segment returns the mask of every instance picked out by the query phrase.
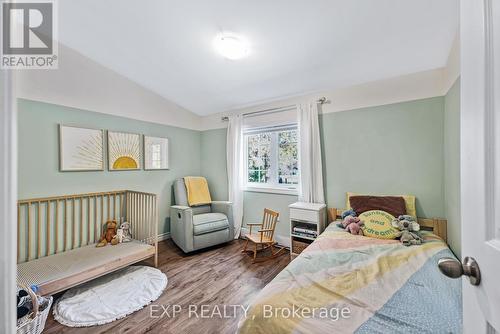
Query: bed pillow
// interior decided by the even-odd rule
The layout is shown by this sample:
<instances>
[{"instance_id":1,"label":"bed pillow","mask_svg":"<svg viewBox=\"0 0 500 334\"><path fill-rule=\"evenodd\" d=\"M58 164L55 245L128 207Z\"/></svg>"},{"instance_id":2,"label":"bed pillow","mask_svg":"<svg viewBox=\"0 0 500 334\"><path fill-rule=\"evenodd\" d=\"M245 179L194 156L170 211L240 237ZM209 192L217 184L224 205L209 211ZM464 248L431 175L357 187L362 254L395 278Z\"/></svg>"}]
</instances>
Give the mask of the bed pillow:
<instances>
[{"instance_id":1,"label":"bed pillow","mask_svg":"<svg viewBox=\"0 0 500 334\"><path fill-rule=\"evenodd\" d=\"M391 223L395 218L395 217L388 213L384 211L380 210L370 210L372 211L367 211L359 215L360 220L363 222L364 226L362 227L363 235L369 237L381 239L395 239L398 235L398 230L393 227Z\"/></svg>"},{"instance_id":2,"label":"bed pillow","mask_svg":"<svg viewBox=\"0 0 500 334\"><path fill-rule=\"evenodd\" d=\"M416 207L415 203L416 201L416 197L412 195L397 195L401 197L405 200L406 212L406 214L414 217L417 218ZM346 197L346 209L350 209L352 208L350 204L350 197L358 195L362 195L364 194L360 194L351 192L347 192Z\"/></svg>"},{"instance_id":3,"label":"bed pillow","mask_svg":"<svg viewBox=\"0 0 500 334\"><path fill-rule=\"evenodd\" d=\"M406 215L406 208L405 201L403 197L391 196L385 196L358 195L350 197L350 204L352 208L358 215L363 213L367 211L376 210L381 210L387 212L393 216L397 217L401 215Z\"/></svg>"}]
</instances>

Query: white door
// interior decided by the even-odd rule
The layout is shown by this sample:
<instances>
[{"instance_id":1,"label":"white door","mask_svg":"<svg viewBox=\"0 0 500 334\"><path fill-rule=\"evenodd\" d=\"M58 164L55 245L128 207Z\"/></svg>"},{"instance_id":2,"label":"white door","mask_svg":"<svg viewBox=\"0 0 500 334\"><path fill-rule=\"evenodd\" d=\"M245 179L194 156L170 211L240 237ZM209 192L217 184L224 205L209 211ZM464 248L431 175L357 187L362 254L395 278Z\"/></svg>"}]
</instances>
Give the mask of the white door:
<instances>
[{"instance_id":1,"label":"white door","mask_svg":"<svg viewBox=\"0 0 500 334\"><path fill-rule=\"evenodd\" d=\"M463 276L464 333L500 333L500 0L461 0L461 6L461 165L462 247L462 255L474 258L479 266L481 277L479 285L473 286L467 277Z\"/></svg>"}]
</instances>

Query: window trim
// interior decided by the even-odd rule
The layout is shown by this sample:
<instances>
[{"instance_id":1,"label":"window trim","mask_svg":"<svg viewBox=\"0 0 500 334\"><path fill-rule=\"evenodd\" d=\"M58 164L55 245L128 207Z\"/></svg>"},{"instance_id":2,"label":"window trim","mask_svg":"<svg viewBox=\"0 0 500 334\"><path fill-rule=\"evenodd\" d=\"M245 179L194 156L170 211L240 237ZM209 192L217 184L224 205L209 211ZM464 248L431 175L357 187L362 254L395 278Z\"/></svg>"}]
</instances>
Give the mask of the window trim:
<instances>
[{"instance_id":1,"label":"window trim","mask_svg":"<svg viewBox=\"0 0 500 334\"><path fill-rule=\"evenodd\" d=\"M268 132L272 132L274 137L271 141L271 143L278 143L277 135L279 131L294 130L298 130L298 124L296 123L284 124L286 125L253 128L245 129L243 133L244 141L244 153L245 151L244 160L245 165L244 184L244 191L249 192L254 192L269 193L291 195L298 195L299 189L299 184L293 185L281 185L278 183L266 183L248 182L248 141L247 136L257 134ZM271 145L271 166L279 166L279 154L277 145ZM278 167L270 169L270 179L274 180L278 180ZM298 176L300 179L300 169Z\"/></svg>"},{"instance_id":2,"label":"window trim","mask_svg":"<svg viewBox=\"0 0 500 334\"><path fill-rule=\"evenodd\" d=\"M246 192L270 193L272 194L293 195L298 195L298 187L296 188L288 188L282 187L276 186L278 187L267 186L269 187L263 186L262 187L252 186L246 185L243 190Z\"/></svg>"}]
</instances>

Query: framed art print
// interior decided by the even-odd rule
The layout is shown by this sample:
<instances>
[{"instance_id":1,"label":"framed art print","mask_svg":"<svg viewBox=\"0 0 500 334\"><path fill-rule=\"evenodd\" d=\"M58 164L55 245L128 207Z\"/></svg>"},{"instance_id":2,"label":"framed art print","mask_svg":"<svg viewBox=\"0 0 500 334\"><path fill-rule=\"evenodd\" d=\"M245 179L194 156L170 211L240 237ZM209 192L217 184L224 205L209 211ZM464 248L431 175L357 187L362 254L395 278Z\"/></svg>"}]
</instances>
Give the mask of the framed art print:
<instances>
[{"instance_id":1,"label":"framed art print","mask_svg":"<svg viewBox=\"0 0 500 334\"><path fill-rule=\"evenodd\" d=\"M137 170L141 169L141 153L140 136L139 134L120 132L108 131L108 168L110 171L131 170Z\"/></svg>"},{"instance_id":2,"label":"framed art print","mask_svg":"<svg viewBox=\"0 0 500 334\"><path fill-rule=\"evenodd\" d=\"M84 128L59 124L59 163L60 171L100 171L104 170L104 131L99 129Z\"/></svg>"},{"instance_id":3,"label":"framed art print","mask_svg":"<svg viewBox=\"0 0 500 334\"><path fill-rule=\"evenodd\" d=\"M169 168L169 142L168 138L144 136L144 170L164 170Z\"/></svg>"}]
</instances>

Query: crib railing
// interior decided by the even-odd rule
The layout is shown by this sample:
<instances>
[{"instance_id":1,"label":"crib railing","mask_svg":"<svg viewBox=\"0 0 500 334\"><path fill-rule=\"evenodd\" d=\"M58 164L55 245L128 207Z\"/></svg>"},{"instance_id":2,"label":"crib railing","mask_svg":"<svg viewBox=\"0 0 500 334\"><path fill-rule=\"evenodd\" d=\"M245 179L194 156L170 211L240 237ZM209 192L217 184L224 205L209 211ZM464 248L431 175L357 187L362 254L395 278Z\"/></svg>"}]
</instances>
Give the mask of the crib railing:
<instances>
[{"instance_id":1,"label":"crib railing","mask_svg":"<svg viewBox=\"0 0 500 334\"><path fill-rule=\"evenodd\" d=\"M156 194L125 190L118 191L102 192L29 199L18 201L17 252L17 262L19 263L85 246L97 242L102 234L105 223L109 220L116 220L119 225L122 219L129 222L133 239L157 246L158 211L157 198Z\"/></svg>"}]
</instances>

